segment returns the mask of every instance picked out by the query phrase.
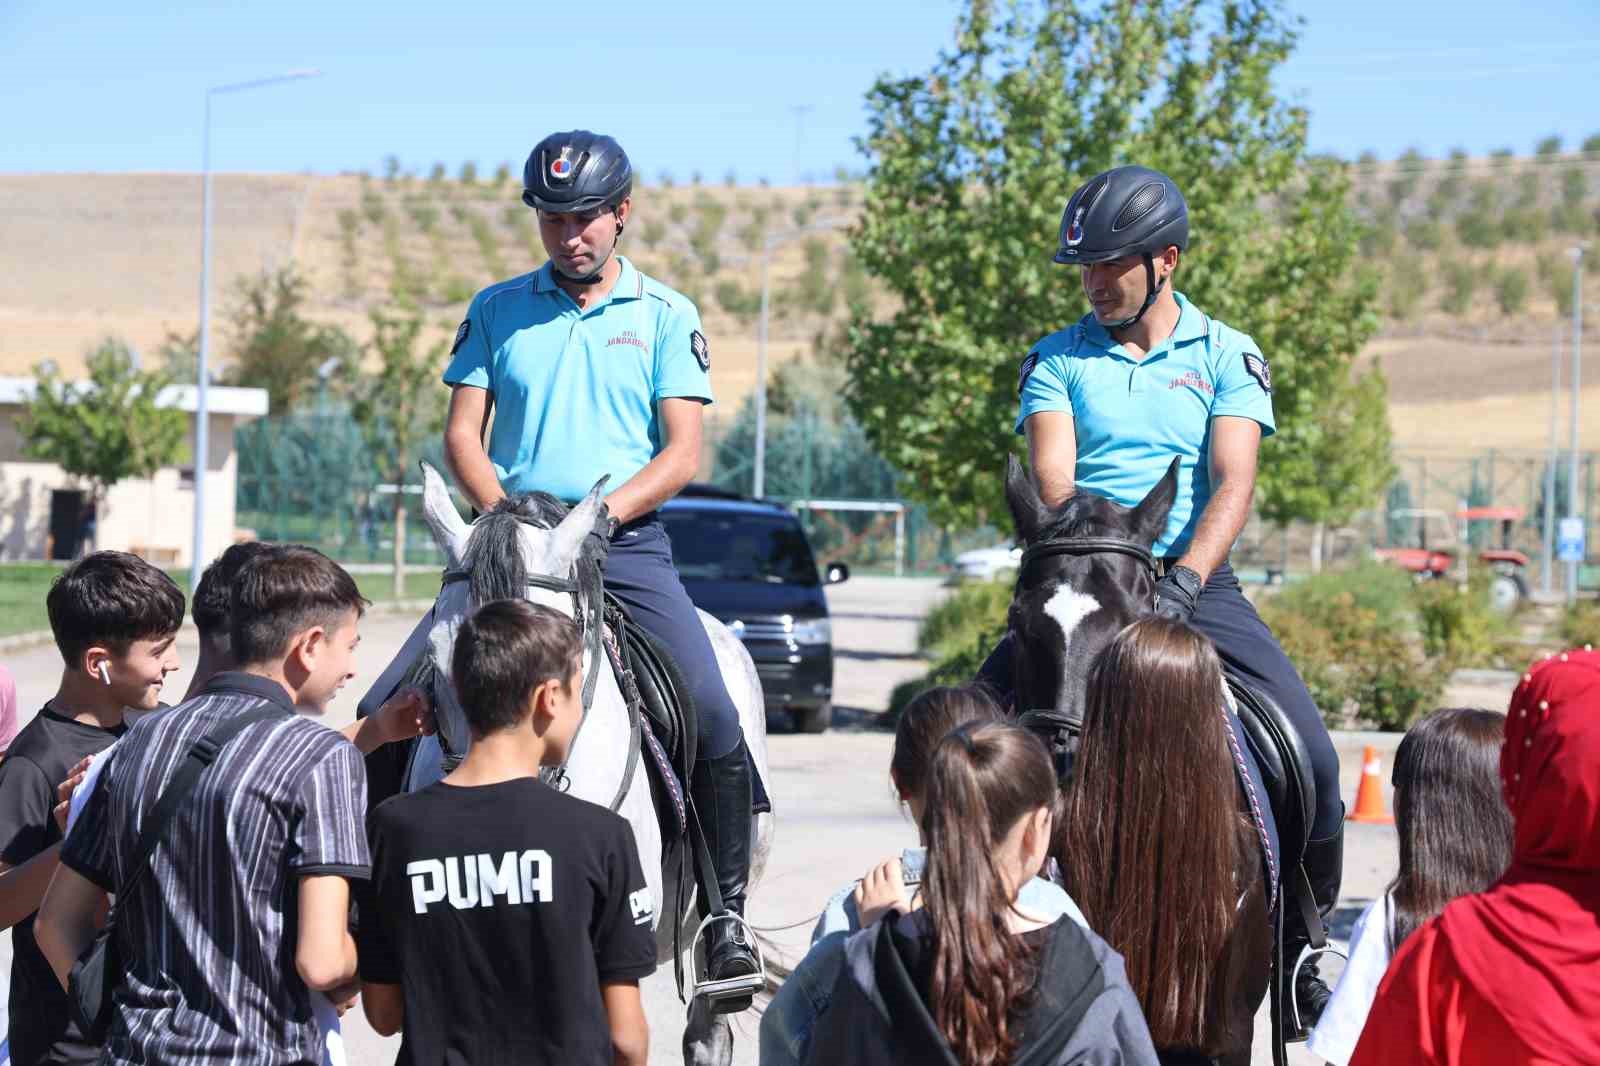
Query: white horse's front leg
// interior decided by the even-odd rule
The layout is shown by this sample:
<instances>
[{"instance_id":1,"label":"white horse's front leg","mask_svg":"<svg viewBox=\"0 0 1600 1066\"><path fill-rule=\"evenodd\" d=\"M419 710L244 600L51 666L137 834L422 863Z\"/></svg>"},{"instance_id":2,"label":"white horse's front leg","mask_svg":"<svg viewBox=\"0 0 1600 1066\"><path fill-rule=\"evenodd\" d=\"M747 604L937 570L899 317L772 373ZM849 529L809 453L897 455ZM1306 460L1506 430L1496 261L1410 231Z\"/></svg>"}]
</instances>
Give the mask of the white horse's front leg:
<instances>
[{"instance_id":1,"label":"white horse's front leg","mask_svg":"<svg viewBox=\"0 0 1600 1066\"><path fill-rule=\"evenodd\" d=\"M733 1055L733 1035L729 1019L733 1016L711 1013L707 999L700 997L691 1001L682 1044L685 1066L731 1066Z\"/></svg>"}]
</instances>

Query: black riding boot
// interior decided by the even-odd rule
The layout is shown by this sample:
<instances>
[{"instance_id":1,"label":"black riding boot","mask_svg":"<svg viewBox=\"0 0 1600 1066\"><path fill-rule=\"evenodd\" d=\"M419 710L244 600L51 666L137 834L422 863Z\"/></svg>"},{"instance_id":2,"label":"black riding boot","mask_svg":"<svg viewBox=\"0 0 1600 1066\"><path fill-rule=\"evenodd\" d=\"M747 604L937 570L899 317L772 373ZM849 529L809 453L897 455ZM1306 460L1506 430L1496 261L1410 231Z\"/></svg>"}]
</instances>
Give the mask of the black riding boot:
<instances>
[{"instance_id":1,"label":"black riding boot","mask_svg":"<svg viewBox=\"0 0 1600 1066\"><path fill-rule=\"evenodd\" d=\"M1342 881L1344 832L1342 821L1339 831L1332 837L1308 842L1303 860L1315 904L1325 928L1337 903ZM1309 959L1298 971L1292 989L1285 987L1285 1003L1298 1003L1300 1026L1298 1031L1293 1030L1294 1017L1291 1013L1286 1020L1286 1036L1291 1041L1304 1040L1320 1018L1332 992L1318 971L1318 958ZM1304 923L1296 910L1291 908L1284 916L1285 964L1292 968L1310 939Z\"/></svg>"},{"instance_id":2,"label":"black riding boot","mask_svg":"<svg viewBox=\"0 0 1600 1066\"><path fill-rule=\"evenodd\" d=\"M691 787L694 803L702 826L724 904L729 910L743 917L751 857L752 792L751 771L746 747L742 738L733 750L720 758L696 760ZM743 925L732 921L716 921L706 928L706 974L714 981L756 974L760 970ZM751 1006L752 997L715 1001L708 1005L713 1013L723 1014L741 1011ZM702 901L702 919L708 910Z\"/></svg>"}]
</instances>

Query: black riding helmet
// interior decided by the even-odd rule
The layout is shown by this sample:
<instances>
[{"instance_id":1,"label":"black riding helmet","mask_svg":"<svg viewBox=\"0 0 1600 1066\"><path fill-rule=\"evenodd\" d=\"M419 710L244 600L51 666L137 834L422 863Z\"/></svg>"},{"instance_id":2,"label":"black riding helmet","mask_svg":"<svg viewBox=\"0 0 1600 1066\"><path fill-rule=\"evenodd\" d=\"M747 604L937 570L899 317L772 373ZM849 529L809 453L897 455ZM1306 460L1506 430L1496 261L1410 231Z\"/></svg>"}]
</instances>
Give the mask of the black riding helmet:
<instances>
[{"instance_id":1,"label":"black riding helmet","mask_svg":"<svg viewBox=\"0 0 1600 1066\"><path fill-rule=\"evenodd\" d=\"M599 207L614 207L631 194L633 175L627 155L614 138L584 130L552 133L536 145L525 164L523 200L528 206L550 213L569 213L586 211Z\"/></svg>"},{"instance_id":2,"label":"black riding helmet","mask_svg":"<svg viewBox=\"0 0 1600 1066\"><path fill-rule=\"evenodd\" d=\"M1154 276L1153 259L1171 245L1185 251L1189 239L1187 206L1174 181L1158 171L1140 166L1123 166L1101 173L1080 187L1069 200L1061 224L1056 263L1086 265L1141 254L1146 268L1148 291L1141 309L1131 317L1108 327L1114 329L1126 328L1138 322L1153 304L1161 291Z\"/></svg>"}]
</instances>

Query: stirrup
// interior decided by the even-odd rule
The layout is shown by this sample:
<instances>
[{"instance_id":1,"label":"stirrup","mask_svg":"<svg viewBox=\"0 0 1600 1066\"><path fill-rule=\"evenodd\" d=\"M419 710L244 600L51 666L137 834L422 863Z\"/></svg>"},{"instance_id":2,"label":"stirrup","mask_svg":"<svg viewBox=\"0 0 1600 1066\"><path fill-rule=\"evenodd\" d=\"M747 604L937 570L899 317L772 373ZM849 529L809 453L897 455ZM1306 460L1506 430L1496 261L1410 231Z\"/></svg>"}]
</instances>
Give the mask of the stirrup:
<instances>
[{"instance_id":1,"label":"stirrup","mask_svg":"<svg viewBox=\"0 0 1600 1066\"><path fill-rule=\"evenodd\" d=\"M718 914L707 915L699 924L691 940L690 951L690 965L693 982L692 998L704 997L713 1002L750 997L763 990L767 984L767 970L764 956L754 935L754 931L745 918L731 910ZM706 974L695 970L694 958L703 941L706 929L715 921L733 921L745 930L748 946L757 963L756 973L721 979L712 979ZM705 963L709 967L709 957Z\"/></svg>"},{"instance_id":2,"label":"stirrup","mask_svg":"<svg viewBox=\"0 0 1600 1066\"><path fill-rule=\"evenodd\" d=\"M1289 978L1290 1006L1294 1032L1305 1032L1306 1028L1301 1021L1298 999L1298 975L1307 963L1318 956L1325 954L1332 954L1337 956L1348 965L1349 954L1328 943L1324 947L1313 949L1307 946L1303 949L1292 970Z\"/></svg>"}]
</instances>

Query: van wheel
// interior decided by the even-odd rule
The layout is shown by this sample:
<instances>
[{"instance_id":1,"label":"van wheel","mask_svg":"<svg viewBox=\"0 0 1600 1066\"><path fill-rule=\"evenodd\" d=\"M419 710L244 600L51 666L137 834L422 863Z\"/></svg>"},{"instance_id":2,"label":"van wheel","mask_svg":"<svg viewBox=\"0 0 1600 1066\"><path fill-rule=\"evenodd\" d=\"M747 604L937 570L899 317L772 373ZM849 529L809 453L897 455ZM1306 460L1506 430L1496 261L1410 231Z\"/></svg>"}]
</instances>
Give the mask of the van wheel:
<instances>
[{"instance_id":1,"label":"van wheel","mask_svg":"<svg viewBox=\"0 0 1600 1066\"><path fill-rule=\"evenodd\" d=\"M790 712L796 731L806 734L820 734L826 732L831 724L832 708L830 703L824 703L819 706L806 708L792 708Z\"/></svg>"}]
</instances>

